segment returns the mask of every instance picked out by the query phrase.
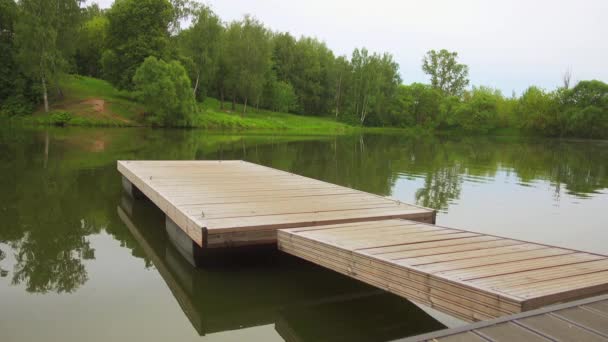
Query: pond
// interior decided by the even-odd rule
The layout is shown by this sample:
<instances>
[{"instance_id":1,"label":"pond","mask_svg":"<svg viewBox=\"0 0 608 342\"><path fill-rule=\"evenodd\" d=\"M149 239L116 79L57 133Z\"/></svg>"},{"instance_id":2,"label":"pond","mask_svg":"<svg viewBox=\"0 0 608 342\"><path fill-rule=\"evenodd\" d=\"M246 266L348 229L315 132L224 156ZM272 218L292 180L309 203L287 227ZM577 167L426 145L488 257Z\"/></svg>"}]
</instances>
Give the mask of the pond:
<instances>
[{"instance_id":1,"label":"pond","mask_svg":"<svg viewBox=\"0 0 608 342\"><path fill-rule=\"evenodd\" d=\"M242 159L438 210L437 224L600 253L608 253L608 142L478 137L408 137L392 134L328 136L252 135L214 134L202 131L138 129L55 129L0 127L0 340L5 341L101 341L130 339L154 341L230 341L234 340L293 341L379 341L390 340L461 324L455 319L269 248L226 258L204 268L195 270L173 247L166 236L163 214L149 201L131 201L123 195L116 159Z\"/></svg>"}]
</instances>

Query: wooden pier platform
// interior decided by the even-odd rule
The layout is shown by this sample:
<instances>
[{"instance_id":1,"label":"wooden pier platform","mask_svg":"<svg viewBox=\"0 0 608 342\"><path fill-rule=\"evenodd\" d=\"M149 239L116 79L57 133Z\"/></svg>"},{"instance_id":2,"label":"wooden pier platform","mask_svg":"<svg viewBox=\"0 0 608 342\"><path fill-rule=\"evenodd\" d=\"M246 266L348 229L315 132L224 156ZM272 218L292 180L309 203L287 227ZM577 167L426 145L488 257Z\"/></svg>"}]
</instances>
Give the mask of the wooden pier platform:
<instances>
[{"instance_id":1,"label":"wooden pier platform","mask_svg":"<svg viewBox=\"0 0 608 342\"><path fill-rule=\"evenodd\" d=\"M547 307L527 312L472 324L457 328L449 329L403 339L397 341L404 342L420 342L424 341L443 342L457 342L461 341L482 342L505 341L531 342L556 341L584 341L593 342L608 341L608 295L604 295L586 299Z\"/></svg>"},{"instance_id":2,"label":"wooden pier platform","mask_svg":"<svg viewBox=\"0 0 608 342\"><path fill-rule=\"evenodd\" d=\"M608 292L608 257L606 256L438 226L405 220L384 220L377 222L368 222L285 229L278 232L278 247L283 251L360 280L411 300L427 305L467 321L484 320L537 308L547 305L586 297Z\"/></svg>"},{"instance_id":3,"label":"wooden pier platform","mask_svg":"<svg viewBox=\"0 0 608 342\"><path fill-rule=\"evenodd\" d=\"M435 222L435 211L352 189L243 161L118 161L117 168L123 176L123 183L129 192L140 191L153 202L200 247L208 248L271 243L276 243L276 230L282 228L309 226L324 224L403 218L419 221Z\"/></svg>"},{"instance_id":4,"label":"wooden pier platform","mask_svg":"<svg viewBox=\"0 0 608 342\"><path fill-rule=\"evenodd\" d=\"M173 239L181 253L190 255L208 248L277 243L280 250L357 279L413 301L424 304L467 321L485 320L530 310L552 304L608 293L608 256L433 225L435 221L435 211L367 193L243 161L119 161L117 167L122 176L124 189L135 197L143 193L165 213L167 232L185 232L187 237L175 233Z\"/></svg>"}]
</instances>

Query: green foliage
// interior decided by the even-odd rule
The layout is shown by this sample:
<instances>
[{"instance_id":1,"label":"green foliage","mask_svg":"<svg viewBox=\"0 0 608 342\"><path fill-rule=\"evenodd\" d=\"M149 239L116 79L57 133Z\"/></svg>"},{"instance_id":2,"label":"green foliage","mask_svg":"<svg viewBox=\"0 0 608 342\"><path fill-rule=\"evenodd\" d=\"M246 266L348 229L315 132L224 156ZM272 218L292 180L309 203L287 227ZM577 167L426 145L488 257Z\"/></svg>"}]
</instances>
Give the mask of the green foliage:
<instances>
[{"instance_id":1,"label":"green foliage","mask_svg":"<svg viewBox=\"0 0 608 342\"><path fill-rule=\"evenodd\" d=\"M0 103L0 115L5 116L21 115L30 114L34 109L35 105L40 97L39 91L33 80L22 72L16 60L16 48L14 40L15 32L15 24L18 18L18 8L14 0L0 0L0 62Z\"/></svg>"},{"instance_id":2,"label":"green foliage","mask_svg":"<svg viewBox=\"0 0 608 342\"><path fill-rule=\"evenodd\" d=\"M148 124L168 126L187 126L198 123L205 127L253 127L259 125L224 112L224 99L231 99L233 111L245 112L254 106L253 116L267 109L306 115L331 116L337 120L359 126L402 127L418 131L443 130L485 134L518 130L531 134L564 137L608 138L607 85L600 81L583 81L570 90L568 86L550 92L531 86L520 98L504 96L497 90L481 86L468 89L468 67L458 61L458 53L445 50L429 50L422 59L422 70L430 76L430 85L416 83L402 86L398 65L391 54L355 49L350 57L336 55L320 40L304 36L296 39L288 33L273 33L259 21L249 16L226 24L209 7L190 0L116 0L108 11L94 4L83 8L79 0L0 0L0 112L4 117L32 113L39 102L44 101L45 109L60 108L74 114L68 124L106 124L131 125L141 122L141 107L146 106ZM203 102L208 95L219 98L219 110L205 116L197 115L193 98ZM70 72L97 77L102 76L114 86L89 78L60 78ZM50 123L48 115L33 120ZM133 101L134 93L144 104ZM186 29L180 26L184 23L192 23Z\"/></svg>"},{"instance_id":3,"label":"green foliage","mask_svg":"<svg viewBox=\"0 0 608 342\"><path fill-rule=\"evenodd\" d=\"M302 37L297 41L288 34L280 34L275 39L274 58L275 70L278 80L291 83L298 98L297 112L304 114L329 114L333 106L333 95L335 91L335 85L333 81L334 71L333 73L334 58L333 54L324 43L312 38Z\"/></svg>"},{"instance_id":4,"label":"green foliage","mask_svg":"<svg viewBox=\"0 0 608 342\"><path fill-rule=\"evenodd\" d=\"M565 108L563 110L568 118L568 134L575 136L593 138L608 138L608 84L595 80L579 82L573 89L564 91L562 101Z\"/></svg>"},{"instance_id":5,"label":"green foliage","mask_svg":"<svg viewBox=\"0 0 608 342\"><path fill-rule=\"evenodd\" d=\"M64 126L66 125L72 120L73 116L71 113L64 111L57 111L49 113L49 120L51 124L58 126Z\"/></svg>"},{"instance_id":6,"label":"green foliage","mask_svg":"<svg viewBox=\"0 0 608 342\"><path fill-rule=\"evenodd\" d=\"M169 34L168 29L174 14L171 3L167 0L116 0L107 13L108 22L107 43L108 49L102 55L101 62L105 78L120 89L132 89L133 85L132 81L136 70L146 57L153 56L160 58L166 58L169 54Z\"/></svg>"},{"instance_id":7,"label":"green foliage","mask_svg":"<svg viewBox=\"0 0 608 342\"><path fill-rule=\"evenodd\" d=\"M266 78L270 71L271 63L271 51L270 33L263 25L263 24L254 18L247 16L240 22L233 22L227 29L225 45L225 56L228 66L226 76L226 83L232 97L242 99L244 104L243 113L246 113L248 101L259 105L266 81Z\"/></svg>"},{"instance_id":8,"label":"green foliage","mask_svg":"<svg viewBox=\"0 0 608 342\"><path fill-rule=\"evenodd\" d=\"M427 52L423 59L422 70L431 77L431 85L436 88L441 90L445 94L451 96L458 96L462 94L469 83L468 76L468 66L457 62L458 52L451 52L444 49L439 51L431 50Z\"/></svg>"},{"instance_id":9,"label":"green foliage","mask_svg":"<svg viewBox=\"0 0 608 342\"><path fill-rule=\"evenodd\" d=\"M441 93L434 88L428 85L418 83L414 83L410 85L403 85L399 86L395 100L395 106L393 111L394 115L391 124L397 126L402 126L402 127L415 125L429 127L435 127L439 122L438 116L440 111L439 109L441 102Z\"/></svg>"},{"instance_id":10,"label":"green foliage","mask_svg":"<svg viewBox=\"0 0 608 342\"><path fill-rule=\"evenodd\" d=\"M109 19L104 15L100 14L92 17L85 22L79 32L78 41L78 45L75 57L77 70L79 74L95 77L101 77L101 58L106 46L107 33L109 25Z\"/></svg>"},{"instance_id":11,"label":"green foliage","mask_svg":"<svg viewBox=\"0 0 608 342\"><path fill-rule=\"evenodd\" d=\"M212 98L208 98L200 105L203 109L201 113L194 117L193 126L208 129L235 130L245 130L259 132L274 132L278 131L301 134L331 134L342 133L353 130L353 127L336 121L331 119L308 116L297 115L264 110L249 111L247 116L243 116L223 112L221 104L218 100ZM235 109L238 111L243 111L240 105Z\"/></svg>"},{"instance_id":12,"label":"green foliage","mask_svg":"<svg viewBox=\"0 0 608 342\"><path fill-rule=\"evenodd\" d=\"M271 88L271 92L270 97L272 100L270 107L274 111L287 113L294 109L297 104L297 98L294 91L292 85L286 82L282 81L277 81L272 83Z\"/></svg>"},{"instance_id":13,"label":"green foliage","mask_svg":"<svg viewBox=\"0 0 608 342\"><path fill-rule=\"evenodd\" d=\"M477 132L486 133L496 127L496 122L498 103L502 97L499 91L484 87L473 87L473 90L465 93L462 103L457 108L455 112L456 121L460 127L469 132Z\"/></svg>"},{"instance_id":14,"label":"green foliage","mask_svg":"<svg viewBox=\"0 0 608 342\"><path fill-rule=\"evenodd\" d=\"M553 94L547 93L538 87L532 86L525 91L519 99L516 111L521 127L525 129L540 132L545 132L550 135L559 135L559 127L555 113L557 112L556 103Z\"/></svg>"},{"instance_id":15,"label":"green foliage","mask_svg":"<svg viewBox=\"0 0 608 342\"><path fill-rule=\"evenodd\" d=\"M203 100L208 92L213 80L216 76L219 65L219 57L222 40L223 28L220 18L205 5L195 10L194 15L194 20L190 28L181 32L178 38L181 52L191 60L191 68L187 68L193 70L192 77L194 92L199 100Z\"/></svg>"},{"instance_id":16,"label":"green foliage","mask_svg":"<svg viewBox=\"0 0 608 342\"><path fill-rule=\"evenodd\" d=\"M389 108L390 101L393 97L401 81L398 71L399 66L393 59L392 55L388 54L369 54L367 49L355 49L351 59L353 83L349 96L350 102L349 108L351 119L354 117L360 125L381 125L381 117Z\"/></svg>"},{"instance_id":17,"label":"green foliage","mask_svg":"<svg viewBox=\"0 0 608 342\"><path fill-rule=\"evenodd\" d=\"M12 78L15 74L14 49L14 26L17 15L17 6L14 0L0 0L0 61L2 61L0 64L0 103L13 94L11 87L12 88L13 83Z\"/></svg>"},{"instance_id":18,"label":"green foliage","mask_svg":"<svg viewBox=\"0 0 608 342\"><path fill-rule=\"evenodd\" d=\"M31 99L29 99L25 96L19 95L15 95L2 99L0 106L0 116L7 116L24 115L31 114L34 110L35 107Z\"/></svg>"},{"instance_id":19,"label":"green foliage","mask_svg":"<svg viewBox=\"0 0 608 342\"><path fill-rule=\"evenodd\" d=\"M17 49L16 60L21 71L31 79L40 80L46 112L48 109L48 103L47 86L50 81L54 80L57 85L56 78L59 72L68 69L68 60L73 53L76 31L80 17L79 3L75 0L21 0L18 4L19 19L15 26L15 37Z\"/></svg>"},{"instance_id":20,"label":"green foliage","mask_svg":"<svg viewBox=\"0 0 608 342\"><path fill-rule=\"evenodd\" d=\"M196 111L196 104L192 90L190 81L185 70L182 65L175 61L167 63L154 57L148 57L137 70L133 80L136 89L143 104L145 104L147 111L150 115L147 119L154 125L167 126L179 126L177 127L190 126L192 123L192 117Z\"/></svg>"}]
</instances>

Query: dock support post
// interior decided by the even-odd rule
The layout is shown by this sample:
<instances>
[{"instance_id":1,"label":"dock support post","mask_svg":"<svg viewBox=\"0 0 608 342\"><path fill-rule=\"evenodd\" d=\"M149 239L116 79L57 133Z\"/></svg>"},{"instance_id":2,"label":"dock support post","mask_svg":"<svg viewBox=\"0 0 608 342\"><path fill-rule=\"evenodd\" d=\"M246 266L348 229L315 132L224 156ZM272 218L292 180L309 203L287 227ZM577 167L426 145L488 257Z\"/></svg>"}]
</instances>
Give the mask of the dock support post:
<instances>
[{"instance_id":1,"label":"dock support post","mask_svg":"<svg viewBox=\"0 0 608 342\"><path fill-rule=\"evenodd\" d=\"M176 224L169 216L165 215L165 221L166 231L171 242L185 259L192 265L196 267L200 265L203 254L203 249L199 246Z\"/></svg>"},{"instance_id":2,"label":"dock support post","mask_svg":"<svg viewBox=\"0 0 608 342\"><path fill-rule=\"evenodd\" d=\"M134 185L129 181L126 177L122 176L122 185L123 189L131 198L136 199L143 199L147 197Z\"/></svg>"}]
</instances>

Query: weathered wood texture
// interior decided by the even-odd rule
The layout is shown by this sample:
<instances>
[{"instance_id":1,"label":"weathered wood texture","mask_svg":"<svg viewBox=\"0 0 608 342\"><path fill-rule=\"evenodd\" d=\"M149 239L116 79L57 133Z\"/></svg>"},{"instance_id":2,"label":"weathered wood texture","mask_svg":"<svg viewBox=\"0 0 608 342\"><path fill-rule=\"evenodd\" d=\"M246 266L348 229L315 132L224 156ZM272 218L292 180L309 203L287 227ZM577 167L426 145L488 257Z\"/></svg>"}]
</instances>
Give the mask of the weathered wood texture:
<instances>
[{"instance_id":1,"label":"weathered wood texture","mask_svg":"<svg viewBox=\"0 0 608 342\"><path fill-rule=\"evenodd\" d=\"M182 229L201 247L219 247L268 243L276 242L276 229L326 224L402 218L426 222L434 222L435 212L429 209L402 203L398 201L243 161L118 161L117 168L126 179L153 202L177 225Z\"/></svg>"},{"instance_id":2,"label":"weathered wood texture","mask_svg":"<svg viewBox=\"0 0 608 342\"><path fill-rule=\"evenodd\" d=\"M457 328L443 330L432 333L406 338L399 341L406 342L437 341L445 342L452 341L516 341L520 342L535 341L608 341L608 294L597 297L556 305L504 317L488 321L480 322Z\"/></svg>"},{"instance_id":3,"label":"weathered wood texture","mask_svg":"<svg viewBox=\"0 0 608 342\"><path fill-rule=\"evenodd\" d=\"M608 257L600 255L438 226L405 220L385 220L376 222L364 222L278 230L278 245L281 250L407 298L430 306L452 315L468 321L484 320L528 310L555 303L599 294L608 291Z\"/></svg>"}]
</instances>

